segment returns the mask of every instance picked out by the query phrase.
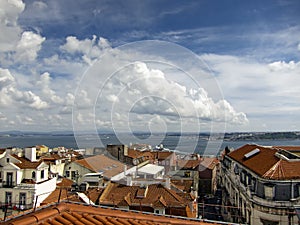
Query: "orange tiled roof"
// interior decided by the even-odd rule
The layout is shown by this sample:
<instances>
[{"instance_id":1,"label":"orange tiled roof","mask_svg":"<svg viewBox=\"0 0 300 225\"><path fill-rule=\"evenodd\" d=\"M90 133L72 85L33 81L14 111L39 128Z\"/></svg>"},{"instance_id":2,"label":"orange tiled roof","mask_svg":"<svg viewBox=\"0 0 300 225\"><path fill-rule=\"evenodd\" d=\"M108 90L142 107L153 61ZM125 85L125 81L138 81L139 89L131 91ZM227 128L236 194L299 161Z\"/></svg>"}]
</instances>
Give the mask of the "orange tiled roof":
<instances>
[{"instance_id":1,"label":"orange tiled roof","mask_svg":"<svg viewBox=\"0 0 300 225\"><path fill-rule=\"evenodd\" d=\"M145 151L141 151L132 149L128 149L128 156L132 158L136 158L142 156L142 155L146 155L150 157L151 154L153 158L163 160L161 159L166 159L176 153L172 152L173 151L148 151L150 150Z\"/></svg>"},{"instance_id":2,"label":"orange tiled roof","mask_svg":"<svg viewBox=\"0 0 300 225\"><path fill-rule=\"evenodd\" d=\"M156 201L162 197L167 204L172 207L182 207L188 204L187 200L178 195L175 191L166 188L160 184L153 184L148 186L146 193L143 198L139 195L141 187L137 186L128 186L116 183L109 183L100 198L100 204L117 205L130 193L130 199L131 205L138 205L142 204L144 206L149 206L153 205Z\"/></svg>"},{"instance_id":3,"label":"orange tiled roof","mask_svg":"<svg viewBox=\"0 0 300 225\"><path fill-rule=\"evenodd\" d=\"M57 183L57 186L60 187L71 188L71 187L74 182L71 180L66 178L62 178L61 182Z\"/></svg>"},{"instance_id":4,"label":"orange tiled roof","mask_svg":"<svg viewBox=\"0 0 300 225\"><path fill-rule=\"evenodd\" d=\"M191 188L193 185L193 181L191 178L190 180L184 179L185 180L181 179L183 180L171 180L171 182L172 186L176 187L178 189L185 192L190 192Z\"/></svg>"},{"instance_id":5,"label":"orange tiled roof","mask_svg":"<svg viewBox=\"0 0 300 225\"><path fill-rule=\"evenodd\" d=\"M178 159L177 164L181 169L187 169L194 170L198 165L199 167L200 161L198 160L179 160Z\"/></svg>"},{"instance_id":6,"label":"orange tiled roof","mask_svg":"<svg viewBox=\"0 0 300 225\"><path fill-rule=\"evenodd\" d=\"M65 200L79 201L77 197L77 193L76 195L73 193L69 193L67 189L65 188L57 188L40 204L43 205L51 203L56 203L60 201Z\"/></svg>"},{"instance_id":7,"label":"orange tiled roof","mask_svg":"<svg viewBox=\"0 0 300 225\"><path fill-rule=\"evenodd\" d=\"M53 161L61 159L65 159L67 157L64 157L56 153L51 153L43 156L41 156L41 159L51 161Z\"/></svg>"},{"instance_id":8,"label":"orange tiled roof","mask_svg":"<svg viewBox=\"0 0 300 225\"><path fill-rule=\"evenodd\" d=\"M292 179L300 179L300 160L287 160L283 158L276 156L276 153L280 153L280 149L289 149L291 148L287 146L273 147L267 147L255 145L254 144L250 145L248 144L237 149L229 153L228 156L236 161L240 163L260 176L267 179L283 180ZM255 149L259 149L259 153L256 154L248 158L245 158L245 154L249 153ZM291 149L296 149L295 147Z\"/></svg>"},{"instance_id":9,"label":"orange tiled roof","mask_svg":"<svg viewBox=\"0 0 300 225\"><path fill-rule=\"evenodd\" d=\"M279 158L275 156L277 149L269 147L265 147L252 144L247 144L229 153L228 156L233 159L240 163L257 174L261 176L263 176L273 165L279 161ZM247 159L244 158L245 154L249 153L250 152L257 148L261 151L259 153Z\"/></svg>"},{"instance_id":10,"label":"orange tiled roof","mask_svg":"<svg viewBox=\"0 0 300 225\"><path fill-rule=\"evenodd\" d=\"M98 172L102 171L103 172L103 176L107 178L110 178L124 171L124 164L116 160L110 158L104 155L95 155L95 156L84 158L86 159L83 159L75 161L77 163L91 170L91 171Z\"/></svg>"},{"instance_id":11,"label":"orange tiled roof","mask_svg":"<svg viewBox=\"0 0 300 225\"><path fill-rule=\"evenodd\" d=\"M42 205L53 203L56 203L61 201L66 200L74 202L82 202L83 204L83 201L81 201L77 193L75 191L74 193L69 191L71 189L64 187L57 187L42 203ZM96 203L97 201L104 189L102 188L98 189L96 188L92 188L83 193L93 202Z\"/></svg>"},{"instance_id":12,"label":"orange tiled roof","mask_svg":"<svg viewBox=\"0 0 300 225\"><path fill-rule=\"evenodd\" d=\"M20 157L15 154L10 155L12 156L18 160L22 162L20 163L13 163L21 169L36 169L42 162L43 161L32 162L24 157Z\"/></svg>"},{"instance_id":13,"label":"orange tiled roof","mask_svg":"<svg viewBox=\"0 0 300 225\"><path fill-rule=\"evenodd\" d=\"M293 161L289 162L285 160L281 159L261 177L264 177L262 178L277 180L296 179L300 178L300 162L298 161Z\"/></svg>"},{"instance_id":14,"label":"orange tiled roof","mask_svg":"<svg viewBox=\"0 0 300 225\"><path fill-rule=\"evenodd\" d=\"M161 151L157 151L152 153L155 154L155 158L159 160L163 160L167 159L173 155L175 155L175 152L169 151L165 151L159 152Z\"/></svg>"},{"instance_id":15,"label":"orange tiled roof","mask_svg":"<svg viewBox=\"0 0 300 225\"><path fill-rule=\"evenodd\" d=\"M39 209L36 211L29 214L17 217L14 217L1 224L6 225L45 225L68 224L90 225L95 224L125 225L167 225L171 224L178 225L202 225L217 224L203 221L179 218L169 216L157 215L149 213L134 212L121 210L104 208L72 203L62 202L57 205L49 205L48 207Z\"/></svg>"},{"instance_id":16,"label":"orange tiled roof","mask_svg":"<svg viewBox=\"0 0 300 225\"><path fill-rule=\"evenodd\" d=\"M220 161L216 158L208 157L203 157L202 159L201 157L200 167L202 168L204 168L202 167L207 168L211 170L215 168L215 167L219 162Z\"/></svg>"},{"instance_id":17,"label":"orange tiled roof","mask_svg":"<svg viewBox=\"0 0 300 225\"><path fill-rule=\"evenodd\" d=\"M134 159L136 158L145 157L143 158L148 159L150 160L154 158L152 153L149 151L141 151L132 149L128 149L128 154L127 156Z\"/></svg>"}]
</instances>

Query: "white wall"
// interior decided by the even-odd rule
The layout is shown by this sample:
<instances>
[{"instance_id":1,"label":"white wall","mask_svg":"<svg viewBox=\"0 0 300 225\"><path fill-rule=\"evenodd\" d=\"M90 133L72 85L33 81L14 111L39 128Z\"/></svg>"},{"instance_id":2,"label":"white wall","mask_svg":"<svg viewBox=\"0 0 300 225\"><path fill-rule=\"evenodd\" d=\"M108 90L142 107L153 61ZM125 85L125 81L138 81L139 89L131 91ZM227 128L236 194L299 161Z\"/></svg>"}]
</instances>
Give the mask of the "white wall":
<instances>
[{"instance_id":1,"label":"white wall","mask_svg":"<svg viewBox=\"0 0 300 225\"><path fill-rule=\"evenodd\" d=\"M44 182L39 184L35 184L35 191L34 202L36 198L36 196L38 196L37 203L37 204L35 205L40 206L40 203L44 201L56 188L56 184L57 178L55 177L49 180Z\"/></svg>"}]
</instances>

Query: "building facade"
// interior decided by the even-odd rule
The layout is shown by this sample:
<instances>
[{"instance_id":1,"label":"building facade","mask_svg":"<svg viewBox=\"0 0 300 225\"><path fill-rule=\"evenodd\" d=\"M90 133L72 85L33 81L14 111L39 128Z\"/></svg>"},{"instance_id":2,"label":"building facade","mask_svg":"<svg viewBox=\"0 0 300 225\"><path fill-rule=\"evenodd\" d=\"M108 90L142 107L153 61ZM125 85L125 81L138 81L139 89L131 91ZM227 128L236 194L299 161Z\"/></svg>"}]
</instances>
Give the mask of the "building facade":
<instances>
[{"instance_id":1,"label":"building facade","mask_svg":"<svg viewBox=\"0 0 300 225\"><path fill-rule=\"evenodd\" d=\"M1 177L0 190L0 202L3 207L18 209L22 210L31 208L35 206L39 206L42 201L56 188L56 177L51 177L49 174L49 166L42 161L36 159L36 151L35 147L25 149L25 156L13 154L13 149L6 149L0 156L0 171Z\"/></svg>"},{"instance_id":2,"label":"building facade","mask_svg":"<svg viewBox=\"0 0 300 225\"><path fill-rule=\"evenodd\" d=\"M299 222L295 209L300 203L300 157L295 152L277 147L270 147L254 145L246 145L231 152L227 152L223 158L220 173L220 184L223 188L223 205L228 206L223 209L224 215L227 219L232 221L256 225L286 225L299 224Z\"/></svg>"}]
</instances>

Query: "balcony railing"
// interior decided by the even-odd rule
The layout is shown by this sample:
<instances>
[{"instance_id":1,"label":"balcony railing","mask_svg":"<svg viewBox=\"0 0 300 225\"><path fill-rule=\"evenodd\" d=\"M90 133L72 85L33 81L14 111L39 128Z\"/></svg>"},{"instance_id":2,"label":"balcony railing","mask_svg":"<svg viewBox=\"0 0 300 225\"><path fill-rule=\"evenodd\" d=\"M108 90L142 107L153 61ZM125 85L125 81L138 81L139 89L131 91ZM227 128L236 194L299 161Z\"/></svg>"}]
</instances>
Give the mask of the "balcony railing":
<instances>
[{"instance_id":1,"label":"balcony railing","mask_svg":"<svg viewBox=\"0 0 300 225\"><path fill-rule=\"evenodd\" d=\"M9 203L4 202L0 202L0 210L1 208L3 212L5 209L6 208L16 210L24 210L31 209L33 206L33 204L22 204L13 202Z\"/></svg>"},{"instance_id":2,"label":"balcony railing","mask_svg":"<svg viewBox=\"0 0 300 225\"><path fill-rule=\"evenodd\" d=\"M2 187L5 188L11 188L16 186L16 182L14 181L2 181Z\"/></svg>"}]
</instances>

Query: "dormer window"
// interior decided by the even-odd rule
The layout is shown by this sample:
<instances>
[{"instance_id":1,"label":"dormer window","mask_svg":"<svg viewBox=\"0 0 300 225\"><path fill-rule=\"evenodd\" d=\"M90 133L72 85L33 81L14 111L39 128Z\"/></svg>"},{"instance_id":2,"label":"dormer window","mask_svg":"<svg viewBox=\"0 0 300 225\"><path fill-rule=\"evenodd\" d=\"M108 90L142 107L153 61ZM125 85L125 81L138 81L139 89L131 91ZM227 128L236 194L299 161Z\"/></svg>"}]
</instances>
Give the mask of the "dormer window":
<instances>
[{"instance_id":1,"label":"dormer window","mask_svg":"<svg viewBox=\"0 0 300 225\"><path fill-rule=\"evenodd\" d=\"M41 173L41 179L44 179L44 170L42 170Z\"/></svg>"},{"instance_id":2,"label":"dormer window","mask_svg":"<svg viewBox=\"0 0 300 225\"><path fill-rule=\"evenodd\" d=\"M9 163L10 161L10 159L8 158L6 158L6 162Z\"/></svg>"},{"instance_id":3,"label":"dormer window","mask_svg":"<svg viewBox=\"0 0 300 225\"><path fill-rule=\"evenodd\" d=\"M34 170L32 173L32 179L35 179L36 178L36 174Z\"/></svg>"}]
</instances>

